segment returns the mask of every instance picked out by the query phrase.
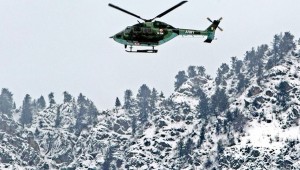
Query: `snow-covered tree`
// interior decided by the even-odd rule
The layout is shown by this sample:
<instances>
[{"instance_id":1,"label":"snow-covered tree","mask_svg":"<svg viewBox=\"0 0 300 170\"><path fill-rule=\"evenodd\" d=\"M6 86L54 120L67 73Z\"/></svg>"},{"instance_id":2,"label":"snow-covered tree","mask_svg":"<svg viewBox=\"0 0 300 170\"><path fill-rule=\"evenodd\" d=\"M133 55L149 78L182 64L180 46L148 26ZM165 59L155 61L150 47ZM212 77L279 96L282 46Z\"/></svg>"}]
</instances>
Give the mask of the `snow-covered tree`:
<instances>
[{"instance_id":1,"label":"snow-covered tree","mask_svg":"<svg viewBox=\"0 0 300 170\"><path fill-rule=\"evenodd\" d=\"M40 109L45 109L46 107L46 102L43 96L40 96L37 100L36 104L37 102L37 108Z\"/></svg>"},{"instance_id":2,"label":"snow-covered tree","mask_svg":"<svg viewBox=\"0 0 300 170\"><path fill-rule=\"evenodd\" d=\"M72 97L71 94L70 94L66 91L63 92L64 100L63 98L64 103L68 103L72 101Z\"/></svg>"},{"instance_id":3,"label":"snow-covered tree","mask_svg":"<svg viewBox=\"0 0 300 170\"><path fill-rule=\"evenodd\" d=\"M117 96L115 103L115 107L120 107L121 105L121 103L118 97Z\"/></svg>"},{"instance_id":4,"label":"snow-covered tree","mask_svg":"<svg viewBox=\"0 0 300 170\"><path fill-rule=\"evenodd\" d=\"M8 89L4 88L3 88L0 95L0 113L4 113L10 115L11 115L11 113L14 107L13 95Z\"/></svg>"},{"instance_id":5,"label":"snow-covered tree","mask_svg":"<svg viewBox=\"0 0 300 170\"><path fill-rule=\"evenodd\" d=\"M50 107L51 107L56 104L55 100L54 99L54 94L52 91L48 96L49 101L50 105Z\"/></svg>"},{"instance_id":6,"label":"snow-covered tree","mask_svg":"<svg viewBox=\"0 0 300 170\"><path fill-rule=\"evenodd\" d=\"M21 114L20 121L23 125L26 124L31 124L32 122L33 116L33 112L31 98L29 94L26 94L26 95L23 101L22 109Z\"/></svg>"},{"instance_id":7,"label":"snow-covered tree","mask_svg":"<svg viewBox=\"0 0 300 170\"><path fill-rule=\"evenodd\" d=\"M123 105L124 109L130 110L134 105L134 103L132 102L134 102L132 97L133 95L132 91L128 89L128 90L125 91L124 100L124 107Z\"/></svg>"},{"instance_id":8,"label":"snow-covered tree","mask_svg":"<svg viewBox=\"0 0 300 170\"><path fill-rule=\"evenodd\" d=\"M139 118L142 123L146 122L148 119L149 114L150 110L151 91L147 85L143 84L140 88L137 95L137 99L140 115L139 113Z\"/></svg>"},{"instance_id":9,"label":"snow-covered tree","mask_svg":"<svg viewBox=\"0 0 300 170\"><path fill-rule=\"evenodd\" d=\"M175 77L176 79L175 83L174 87L175 85L175 90L177 90L183 83L187 81L187 77L185 73L185 71L179 71L177 75Z\"/></svg>"}]
</instances>

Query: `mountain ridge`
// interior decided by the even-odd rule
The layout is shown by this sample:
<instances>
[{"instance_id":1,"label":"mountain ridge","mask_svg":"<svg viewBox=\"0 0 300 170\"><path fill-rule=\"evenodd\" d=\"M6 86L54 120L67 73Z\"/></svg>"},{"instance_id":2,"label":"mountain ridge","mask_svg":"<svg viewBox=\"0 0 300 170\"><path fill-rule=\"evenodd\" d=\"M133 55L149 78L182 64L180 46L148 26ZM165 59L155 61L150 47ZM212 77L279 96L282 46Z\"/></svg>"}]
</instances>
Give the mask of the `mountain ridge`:
<instances>
[{"instance_id":1,"label":"mountain ridge","mask_svg":"<svg viewBox=\"0 0 300 170\"><path fill-rule=\"evenodd\" d=\"M176 75L175 90L173 94L167 98L160 94L153 87L152 91L147 85L142 85L135 98L130 90L125 90L124 103L111 110L98 111L91 100L80 94L76 101L68 92L64 93L64 101L61 105L55 103L53 96L49 95L50 103L47 107L37 100L29 102L29 111L23 109L27 106L24 98L23 106L17 109L13 109L12 104L0 104L0 108L9 105L12 112L0 114L0 137L1 141L0 150L0 169L132 169L267 169L300 169L300 113L300 93L299 87L300 55L300 47L296 43L292 34L286 33L275 35L271 47L263 45L246 52L244 61L233 57L230 66L223 63L218 70L215 79L205 73L205 68L201 66L190 66L187 71L181 71ZM30 123L23 123L22 114L33 114ZM1 96L10 96L2 92ZM6 97L4 101L12 101Z\"/></svg>"}]
</instances>

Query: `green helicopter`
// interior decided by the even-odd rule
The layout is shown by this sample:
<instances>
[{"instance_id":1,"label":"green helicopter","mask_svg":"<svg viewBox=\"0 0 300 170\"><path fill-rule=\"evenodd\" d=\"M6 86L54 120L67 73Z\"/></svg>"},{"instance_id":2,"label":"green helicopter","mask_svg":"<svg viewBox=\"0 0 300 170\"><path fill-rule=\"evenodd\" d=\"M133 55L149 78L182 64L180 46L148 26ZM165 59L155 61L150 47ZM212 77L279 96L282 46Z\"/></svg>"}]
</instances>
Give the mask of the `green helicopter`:
<instances>
[{"instance_id":1,"label":"green helicopter","mask_svg":"<svg viewBox=\"0 0 300 170\"><path fill-rule=\"evenodd\" d=\"M158 51L154 47L165 43L179 35L186 36L207 36L207 39L203 42L210 43L214 40L215 35L215 31L218 27L222 32L224 30L218 26L223 17L218 20L213 21L209 18L207 18L212 24L208 28L204 30L184 29L180 28L176 28L170 25L160 21L154 21L155 19L160 18L188 1L183 1L162 13L158 15L152 19L145 19L135 14L121 8L112 4L107 4L111 7L119 10L135 17L145 22L139 23L132 26L129 26L124 30L109 38L113 38L115 41L124 45L127 52L150 53L157 53ZM147 49L132 51L133 46L148 46L153 48ZM127 50L128 45L130 49Z\"/></svg>"}]
</instances>

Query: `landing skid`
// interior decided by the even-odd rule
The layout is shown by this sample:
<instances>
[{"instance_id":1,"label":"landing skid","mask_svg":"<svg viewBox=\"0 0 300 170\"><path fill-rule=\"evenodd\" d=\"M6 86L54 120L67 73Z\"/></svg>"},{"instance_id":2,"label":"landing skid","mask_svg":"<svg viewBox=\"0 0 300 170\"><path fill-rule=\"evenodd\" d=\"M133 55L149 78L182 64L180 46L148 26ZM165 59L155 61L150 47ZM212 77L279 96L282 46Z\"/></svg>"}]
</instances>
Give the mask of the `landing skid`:
<instances>
[{"instance_id":1,"label":"landing skid","mask_svg":"<svg viewBox=\"0 0 300 170\"><path fill-rule=\"evenodd\" d=\"M157 50L153 49L155 50L150 49L146 49L144 50L138 50L134 51L130 50L125 50L126 52L133 53L156 53L159 51Z\"/></svg>"},{"instance_id":2,"label":"landing skid","mask_svg":"<svg viewBox=\"0 0 300 170\"><path fill-rule=\"evenodd\" d=\"M159 51L155 49L154 50L154 46L152 49L146 49L133 51L132 48L132 46L128 47L131 49L129 50L127 50L125 45L125 51L131 53L156 53Z\"/></svg>"}]
</instances>

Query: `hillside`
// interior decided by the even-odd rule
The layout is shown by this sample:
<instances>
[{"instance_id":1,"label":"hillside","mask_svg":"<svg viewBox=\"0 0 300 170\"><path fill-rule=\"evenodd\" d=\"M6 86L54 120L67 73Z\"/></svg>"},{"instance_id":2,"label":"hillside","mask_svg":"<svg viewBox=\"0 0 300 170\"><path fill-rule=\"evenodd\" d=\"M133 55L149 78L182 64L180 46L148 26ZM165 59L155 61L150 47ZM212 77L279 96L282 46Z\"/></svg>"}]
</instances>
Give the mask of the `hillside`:
<instances>
[{"instance_id":1,"label":"hillside","mask_svg":"<svg viewBox=\"0 0 300 170\"><path fill-rule=\"evenodd\" d=\"M271 45L261 45L246 52L245 57L241 60L233 56L230 65L222 64L218 70L215 79L206 74L204 66L190 66L187 71L179 71L176 76L174 93L167 97L144 84L138 89L138 94L134 95L131 90L126 90L122 104L117 102L113 110L98 111L93 102L81 94L76 98L64 91L64 102L59 104L55 102L53 94L49 94L49 104L45 104L44 97L34 100L27 94L21 107L15 107L12 97L12 93L3 88L0 97L0 169L140 169L176 169L180 170L205 169L300 169L300 66L300 40L296 42L292 34L286 32L282 34L275 35Z\"/></svg>"}]
</instances>

